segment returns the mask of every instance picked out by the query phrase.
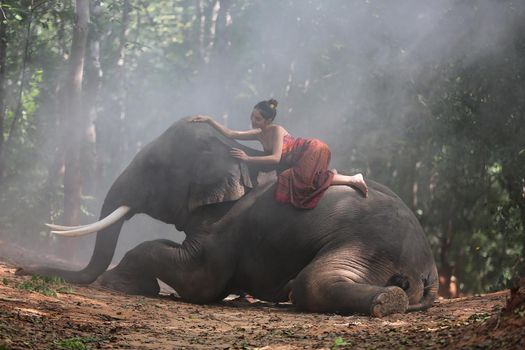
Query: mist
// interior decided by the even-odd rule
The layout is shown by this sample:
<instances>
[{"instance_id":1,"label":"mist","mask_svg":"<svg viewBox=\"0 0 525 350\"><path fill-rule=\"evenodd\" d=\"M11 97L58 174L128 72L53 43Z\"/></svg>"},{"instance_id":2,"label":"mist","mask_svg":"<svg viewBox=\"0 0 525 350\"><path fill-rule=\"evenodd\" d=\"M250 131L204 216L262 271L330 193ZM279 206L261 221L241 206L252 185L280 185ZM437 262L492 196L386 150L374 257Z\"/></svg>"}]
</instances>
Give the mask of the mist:
<instances>
[{"instance_id":1,"label":"mist","mask_svg":"<svg viewBox=\"0 0 525 350\"><path fill-rule=\"evenodd\" d=\"M249 117L254 104L272 97L279 101L276 123L282 125L295 136L320 138L332 147L332 167L353 172L359 171L372 178L380 176L368 165L380 154L386 154L396 147L396 143L382 141L386 133L397 142L407 137L405 121L408 117L425 119L429 112L424 97L431 95L437 67L453 60L467 67L489 56L512 55L508 49L525 4L515 2L515 17L500 1L410 1L291 1L268 0L250 3L246 8L235 2L228 12L230 22L216 35L225 38L220 49L211 51L209 61L195 64L190 75L181 76L178 62L163 54L166 48L157 46L157 42L147 42L138 52L134 46L135 59L126 77L126 113L118 130L111 130L116 125L102 119L112 111L108 107L95 122L98 140L106 144L126 143L122 156L106 165L104 183L97 184L99 196L89 206L97 218L106 190L138 151L176 121L189 115L206 114L233 129L244 130L250 127ZM167 238L180 242L185 236L174 228L139 214L124 224L114 259L118 261L125 252L144 240ZM88 239L77 245L84 251L75 255L77 260L86 260L92 255L93 239ZM100 96L116 98L110 83ZM120 139L109 141L114 135L120 135ZM256 143L249 143L253 148L261 148ZM171 9L166 7L163 12L168 15ZM111 76L112 72L105 71L104 76Z\"/></svg>"}]
</instances>

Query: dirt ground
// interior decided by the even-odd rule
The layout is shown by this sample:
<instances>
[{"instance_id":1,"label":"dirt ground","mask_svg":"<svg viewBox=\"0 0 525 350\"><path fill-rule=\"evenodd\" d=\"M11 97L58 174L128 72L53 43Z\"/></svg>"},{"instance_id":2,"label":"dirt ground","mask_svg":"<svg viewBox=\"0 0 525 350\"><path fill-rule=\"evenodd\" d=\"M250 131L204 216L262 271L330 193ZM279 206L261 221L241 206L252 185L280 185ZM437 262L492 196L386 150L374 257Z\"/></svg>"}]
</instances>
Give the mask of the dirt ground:
<instances>
[{"instance_id":1,"label":"dirt ground","mask_svg":"<svg viewBox=\"0 0 525 350\"><path fill-rule=\"evenodd\" d=\"M312 314L296 312L290 304L275 305L261 302L250 303L243 299L227 300L215 305L194 305L181 302L167 294L152 298L119 294L94 286L80 286L61 283L51 288L53 295L47 296L37 292L30 276L15 276L15 266L0 261L0 349L237 349L387 349L420 348L525 349L525 308L518 309L506 316L500 313L510 292L506 291L451 300L440 300L427 312L392 315L381 319L359 316L346 316L330 314Z\"/></svg>"}]
</instances>

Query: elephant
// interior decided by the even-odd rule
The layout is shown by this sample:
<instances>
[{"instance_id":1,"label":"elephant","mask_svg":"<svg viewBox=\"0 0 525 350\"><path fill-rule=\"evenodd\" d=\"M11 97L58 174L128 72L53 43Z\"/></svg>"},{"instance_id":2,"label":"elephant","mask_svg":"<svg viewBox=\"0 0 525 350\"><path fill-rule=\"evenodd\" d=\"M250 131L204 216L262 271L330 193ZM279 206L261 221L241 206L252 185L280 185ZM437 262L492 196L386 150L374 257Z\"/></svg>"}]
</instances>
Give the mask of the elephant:
<instances>
[{"instance_id":1,"label":"elephant","mask_svg":"<svg viewBox=\"0 0 525 350\"><path fill-rule=\"evenodd\" d=\"M159 293L158 279L171 286L183 301L199 304L219 302L231 293L243 291L261 300L278 303L291 301L294 307L306 312L350 314L357 313L381 317L390 314L429 309L436 297L438 284L437 270L429 243L417 218L396 194L385 186L370 180L368 199L350 186L330 186L315 209L299 209L274 200L275 176L265 181L257 180L257 173L272 171L267 167L249 165L230 156L229 151L234 146L251 155L259 155L263 153L223 136L207 124L190 122L187 117L176 122L138 153L109 189L101 209L100 219L110 221L86 231L97 231L94 251L88 265L79 272L42 266L22 268L21 273L59 276L72 283L89 284L97 280L103 286L126 293L151 296ZM140 212L174 226L187 235L181 244L165 239L144 242L126 253L118 265L108 271L124 221ZM70 228L52 225L56 233L72 236L85 233L86 227Z\"/></svg>"}]
</instances>

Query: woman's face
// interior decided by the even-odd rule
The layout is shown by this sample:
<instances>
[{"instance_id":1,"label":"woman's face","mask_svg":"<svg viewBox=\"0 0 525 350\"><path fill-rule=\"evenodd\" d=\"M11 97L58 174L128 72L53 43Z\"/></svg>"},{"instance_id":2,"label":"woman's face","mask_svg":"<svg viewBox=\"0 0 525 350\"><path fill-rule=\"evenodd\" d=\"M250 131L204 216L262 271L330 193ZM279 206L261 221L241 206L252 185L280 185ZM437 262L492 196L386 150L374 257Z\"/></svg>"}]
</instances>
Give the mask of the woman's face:
<instances>
[{"instance_id":1,"label":"woman's face","mask_svg":"<svg viewBox=\"0 0 525 350\"><path fill-rule=\"evenodd\" d=\"M271 121L267 120L263 117L258 109L253 109L251 116L251 120L252 128L256 129L258 128L263 129L270 124L271 124Z\"/></svg>"}]
</instances>

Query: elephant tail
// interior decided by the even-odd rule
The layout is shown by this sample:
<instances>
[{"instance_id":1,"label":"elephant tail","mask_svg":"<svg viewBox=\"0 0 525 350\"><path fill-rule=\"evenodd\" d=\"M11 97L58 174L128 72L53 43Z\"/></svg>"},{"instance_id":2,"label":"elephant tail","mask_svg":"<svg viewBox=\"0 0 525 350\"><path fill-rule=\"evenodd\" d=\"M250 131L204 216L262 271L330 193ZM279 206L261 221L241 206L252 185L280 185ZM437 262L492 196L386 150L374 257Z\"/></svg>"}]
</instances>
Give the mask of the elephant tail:
<instances>
[{"instance_id":1,"label":"elephant tail","mask_svg":"<svg viewBox=\"0 0 525 350\"><path fill-rule=\"evenodd\" d=\"M415 304L409 305L406 312L421 311L429 309L432 305L437 296L438 289L439 285L439 282L436 268L434 266L433 272L426 277L421 280L423 287L423 295L419 303Z\"/></svg>"}]
</instances>

